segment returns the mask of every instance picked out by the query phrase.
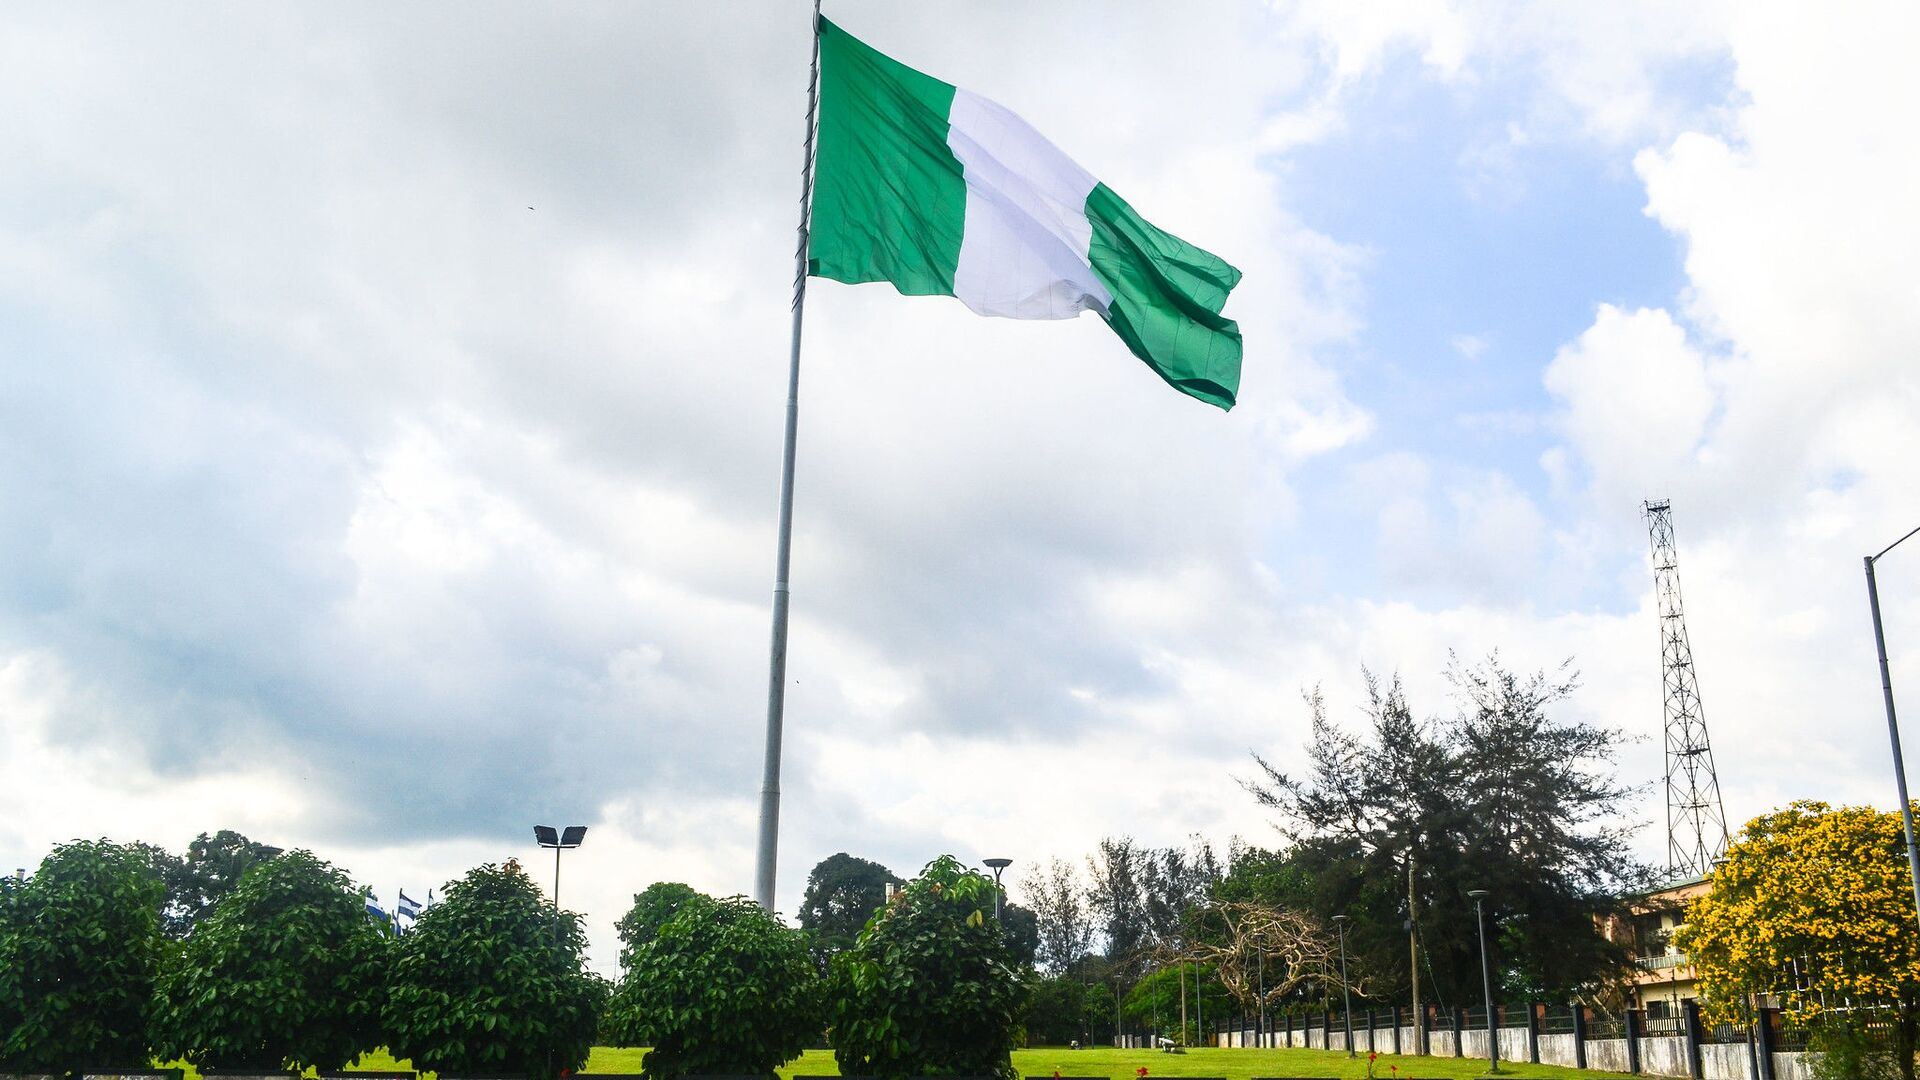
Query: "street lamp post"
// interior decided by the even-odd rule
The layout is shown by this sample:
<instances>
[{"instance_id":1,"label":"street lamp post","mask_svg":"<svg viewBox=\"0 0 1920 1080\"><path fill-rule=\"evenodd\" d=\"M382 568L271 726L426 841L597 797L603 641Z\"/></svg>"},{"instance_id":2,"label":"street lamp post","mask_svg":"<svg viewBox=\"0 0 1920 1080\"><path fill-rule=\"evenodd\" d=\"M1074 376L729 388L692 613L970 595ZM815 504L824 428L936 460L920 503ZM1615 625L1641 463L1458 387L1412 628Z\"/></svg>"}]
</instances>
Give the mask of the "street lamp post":
<instances>
[{"instance_id":1,"label":"street lamp post","mask_svg":"<svg viewBox=\"0 0 1920 1080\"><path fill-rule=\"evenodd\" d=\"M1920 847L1916 847L1914 825L1896 716L1875 577L1875 564L1877 560L1920 531L1917 527L1875 555L1865 557L1864 564L1890 741L1898 793L1903 820L1916 907L1916 918L1920 918Z\"/></svg>"},{"instance_id":2,"label":"street lamp post","mask_svg":"<svg viewBox=\"0 0 1920 1080\"><path fill-rule=\"evenodd\" d=\"M1258 1016L1256 1028L1260 1047L1265 1048L1267 1040L1267 1001L1264 988L1264 948L1256 953L1258 968Z\"/></svg>"},{"instance_id":3,"label":"street lamp post","mask_svg":"<svg viewBox=\"0 0 1920 1080\"><path fill-rule=\"evenodd\" d=\"M1350 987L1347 982L1347 968L1344 944L1344 928L1349 918L1345 913L1332 917L1339 932L1340 952L1340 972L1343 989L1345 1040L1349 1057L1356 1057L1353 1040L1351 1001Z\"/></svg>"},{"instance_id":4,"label":"street lamp post","mask_svg":"<svg viewBox=\"0 0 1920 1080\"><path fill-rule=\"evenodd\" d=\"M1498 1033L1491 993L1491 984L1486 942L1483 901L1489 894L1487 890L1478 889L1469 891L1467 895L1475 901L1483 977L1483 987L1487 1016L1488 1051L1490 1064L1489 1072L1498 1073Z\"/></svg>"},{"instance_id":5,"label":"street lamp post","mask_svg":"<svg viewBox=\"0 0 1920 1080\"><path fill-rule=\"evenodd\" d=\"M1011 864L1012 860L1007 858L989 858L983 860L983 864L992 870L996 891L996 920L1003 922L1004 908L1004 891L1001 884L1003 871Z\"/></svg>"},{"instance_id":6,"label":"street lamp post","mask_svg":"<svg viewBox=\"0 0 1920 1080\"><path fill-rule=\"evenodd\" d=\"M556 915L555 936L558 941L560 926L557 917L559 909L560 854L562 850L581 847L588 826L580 825L567 826L562 833L551 826L535 825L534 829L537 843L544 848L552 848L555 852L555 879L553 903Z\"/></svg>"}]
</instances>

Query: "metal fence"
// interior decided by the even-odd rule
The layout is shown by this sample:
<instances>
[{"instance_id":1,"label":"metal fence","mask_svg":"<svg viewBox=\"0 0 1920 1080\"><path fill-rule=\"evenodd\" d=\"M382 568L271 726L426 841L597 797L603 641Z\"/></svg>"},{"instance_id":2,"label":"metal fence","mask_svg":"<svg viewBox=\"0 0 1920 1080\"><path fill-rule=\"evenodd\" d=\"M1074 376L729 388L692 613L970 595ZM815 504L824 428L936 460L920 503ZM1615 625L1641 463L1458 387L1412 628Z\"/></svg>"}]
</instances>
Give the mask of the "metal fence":
<instances>
[{"instance_id":1,"label":"metal fence","mask_svg":"<svg viewBox=\"0 0 1920 1080\"><path fill-rule=\"evenodd\" d=\"M1575 1016L1577 1006L1546 1006L1542 1008L1538 1023L1539 1032L1546 1035L1571 1034L1577 1031Z\"/></svg>"}]
</instances>

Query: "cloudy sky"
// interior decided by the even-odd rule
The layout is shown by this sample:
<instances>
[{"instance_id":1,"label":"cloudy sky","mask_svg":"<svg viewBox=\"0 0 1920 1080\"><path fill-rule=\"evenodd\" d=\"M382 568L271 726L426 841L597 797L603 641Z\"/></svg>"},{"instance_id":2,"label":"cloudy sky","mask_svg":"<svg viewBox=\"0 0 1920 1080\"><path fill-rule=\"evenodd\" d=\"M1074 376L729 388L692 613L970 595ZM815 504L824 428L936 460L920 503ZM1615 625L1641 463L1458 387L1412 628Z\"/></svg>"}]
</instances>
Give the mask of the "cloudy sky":
<instances>
[{"instance_id":1,"label":"cloudy sky","mask_svg":"<svg viewBox=\"0 0 1920 1080\"><path fill-rule=\"evenodd\" d=\"M938 854L1077 857L1108 833L1159 843L1273 835L1236 782L1254 749L1287 762L1306 733L1300 690L1320 684L1336 717L1359 717L1362 665L1405 675L1420 712L1445 715L1448 650L1538 668L1572 656L1584 682L1568 711L1644 735L1620 762L1629 780L1660 776L1660 669L1642 499L1673 499L1688 617L1730 820L1798 798L1894 803L1859 560L1920 522L1920 152L1912 6L1633 5L894 3L830 0L827 14L884 51L1016 109L1149 217L1246 271L1230 305L1247 338L1241 405L1228 415L1167 390L1098 323L980 320L954 301L821 282L808 294L780 898L790 912L813 862L844 849L908 870ZM808 49L804 2L721 4L39 8L14 12L0 41L0 184L0 866L33 865L54 841L98 834L178 847L220 826L323 853L390 898L506 856L540 861L531 823L591 825L562 882L610 966L611 923L637 888L666 878L725 893L751 888L790 280ZM1920 698L1920 545L1882 564L1895 683Z\"/></svg>"}]
</instances>

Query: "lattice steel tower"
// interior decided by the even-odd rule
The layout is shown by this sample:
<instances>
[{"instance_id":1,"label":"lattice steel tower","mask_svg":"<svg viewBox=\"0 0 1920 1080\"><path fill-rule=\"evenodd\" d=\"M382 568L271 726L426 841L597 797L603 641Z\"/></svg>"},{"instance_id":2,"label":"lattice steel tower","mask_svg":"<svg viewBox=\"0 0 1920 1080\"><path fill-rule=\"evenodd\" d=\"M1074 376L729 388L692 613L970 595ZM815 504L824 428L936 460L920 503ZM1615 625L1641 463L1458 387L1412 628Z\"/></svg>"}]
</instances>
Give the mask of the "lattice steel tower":
<instances>
[{"instance_id":1,"label":"lattice steel tower","mask_svg":"<svg viewBox=\"0 0 1920 1080\"><path fill-rule=\"evenodd\" d=\"M1704 877L1727 848L1728 833L1682 608L1670 501L1645 502L1659 611L1663 674L1666 780L1670 872L1682 877Z\"/></svg>"}]
</instances>

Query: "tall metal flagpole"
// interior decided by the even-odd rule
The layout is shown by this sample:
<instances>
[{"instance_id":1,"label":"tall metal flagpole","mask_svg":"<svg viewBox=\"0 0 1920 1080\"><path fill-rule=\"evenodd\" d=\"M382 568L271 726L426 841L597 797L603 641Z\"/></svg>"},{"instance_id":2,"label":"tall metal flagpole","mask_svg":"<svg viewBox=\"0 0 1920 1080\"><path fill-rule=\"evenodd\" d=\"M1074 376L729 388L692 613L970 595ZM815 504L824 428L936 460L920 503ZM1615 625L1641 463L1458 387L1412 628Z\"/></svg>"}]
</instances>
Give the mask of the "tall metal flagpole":
<instances>
[{"instance_id":1,"label":"tall metal flagpole","mask_svg":"<svg viewBox=\"0 0 1920 1080\"><path fill-rule=\"evenodd\" d=\"M786 407L783 462L781 477L775 584L773 596L765 752L759 826L755 897L762 909L774 910L780 788L780 775L789 602L789 575L797 422L797 406L810 218L810 201L819 77L819 36L820 0L813 0L812 42L800 217L797 233L793 290L790 362Z\"/></svg>"}]
</instances>

